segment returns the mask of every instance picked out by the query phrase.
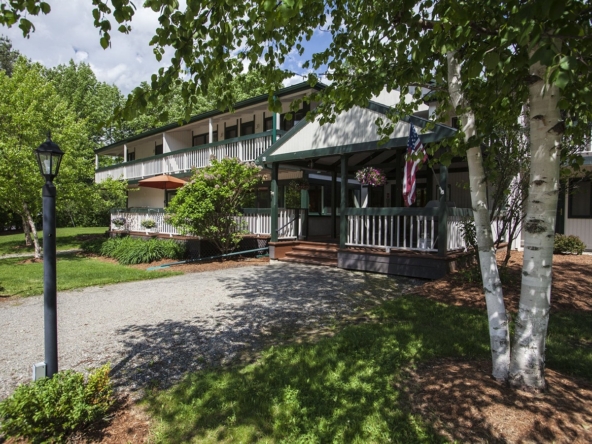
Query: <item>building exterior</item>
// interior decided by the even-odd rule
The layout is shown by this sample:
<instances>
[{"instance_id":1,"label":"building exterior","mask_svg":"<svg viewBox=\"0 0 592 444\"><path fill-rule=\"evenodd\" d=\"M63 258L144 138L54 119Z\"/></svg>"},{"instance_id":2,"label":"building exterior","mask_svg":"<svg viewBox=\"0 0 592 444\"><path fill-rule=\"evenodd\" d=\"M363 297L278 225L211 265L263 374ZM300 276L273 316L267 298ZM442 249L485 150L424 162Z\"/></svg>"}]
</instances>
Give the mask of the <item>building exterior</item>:
<instances>
[{"instance_id":1,"label":"building exterior","mask_svg":"<svg viewBox=\"0 0 592 444\"><path fill-rule=\"evenodd\" d=\"M123 227L113 227L142 232L141 221L149 217L157 222L156 232L170 237L178 234L164 219L164 208L176 191L139 186L140 180L165 174L182 179L190 177L192 168L202 168L208 165L212 155L220 159L227 156L255 162L262 166L263 183L258 191L254 207L244 209L242 218L252 236L268 240L271 259L287 259L339 266L345 268L432 278L438 277L449 271L466 248L461 233L461 220L472 215L466 162L458 159L449 167L422 168L417 175L417 201L413 207L404 207L402 200L402 174L410 124L414 123L425 145L454 135L453 121L426 129L432 105L428 103L412 115L396 124L386 143L381 143L375 121L400 99L397 91L383 92L365 107L355 107L337 117L336 121L321 126L317 121L307 121L304 116L316 103L304 104L291 120L286 119L290 103L324 86L311 87L305 83L282 89L275 94L282 104L282 113L268 112L266 95L237 103L234 112L211 111L194 117L184 126L171 124L110 145L97 150L97 167L99 155L115 156L120 160L108 167L96 169L95 180L99 183L108 177L126 179L129 185L128 208L114 212L112 217L126 220ZM581 191L564 200L566 233L592 234L592 224L586 229L591 207L590 182L582 182ZM355 180L355 171L368 166L383 169L387 179L385 186L365 188ZM288 204L288 189L292 180L307 184L300 191L300 205ZM587 199L588 206L580 204Z\"/></svg>"}]
</instances>

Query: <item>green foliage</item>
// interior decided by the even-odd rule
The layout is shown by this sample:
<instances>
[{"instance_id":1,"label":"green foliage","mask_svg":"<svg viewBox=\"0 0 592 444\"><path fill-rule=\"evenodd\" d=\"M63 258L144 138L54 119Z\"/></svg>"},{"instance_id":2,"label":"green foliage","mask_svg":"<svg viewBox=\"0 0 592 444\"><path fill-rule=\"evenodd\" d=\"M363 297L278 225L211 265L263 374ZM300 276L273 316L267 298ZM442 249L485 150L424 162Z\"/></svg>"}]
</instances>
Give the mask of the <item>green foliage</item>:
<instances>
[{"instance_id":1,"label":"green foliage","mask_svg":"<svg viewBox=\"0 0 592 444\"><path fill-rule=\"evenodd\" d=\"M104 418L114 401L112 386L109 375L111 365L107 364L89 374L86 383L83 374L68 370L59 372L51 378L44 378L40 380L19 386L11 396L0 403L0 430L8 437L18 437L30 439L34 442L63 442L71 432Z\"/></svg>"},{"instance_id":2,"label":"green foliage","mask_svg":"<svg viewBox=\"0 0 592 444\"><path fill-rule=\"evenodd\" d=\"M99 251L101 255L113 258L123 265L129 265L143 263L148 263L164 259L182 259L185 253L185 246L173 240L152 239L146 240L138 238L127 237L118 237L109 239L102 244ZM90 245L90 249L98 247L96 245Z\"/></svg>"},{"instance_id":3,"label":"green foliage","mask_svg":"<svg viewBox=\"0 0 592 444\"><path fill-rule=\"evenodd\" d=\"M239 244L243 230L236 218L261 180L259 173L260 168L251 163L243 163L236 159L225 158L221 160L213 158L209 167L195 171L190 182L179 190L168 206L167 212L170 216L170 222L182 232L205 238L213 242L223 254L232 251Z\"/></svg>"},{"instance_id":4,"label":"green foliage","mask_svg":"<svg viewBox=\"0 0 592 444\"><path fill-rule=\"evenodd\" d=\"M156 223L154 220L150 219L146 219L141 222L141 226L147 229L150 229L156 227Z\"/></svg>"},{"instance_id":5,"label":"green foliage","mask_svg":"<svg viewBox=\"0 0 592 444\"><path fill-rule=\"evenodd\" d=\"M73 255L61 255L57 257L58 292L92 286L100 286L117 283L154 279L181 274L180 272L164 271L150 272L104 261L99 259ZM43 262L23 262L22 258L0 259L0 275L2 279L2 296L33 296L43 294Z\"/></svg>"},{"instance_id":6,"label":"green foliage","mask_svg":"<svg viewBox=\"0 0 592 444\"><path fill-rule=\"evenodd\" d=\"M12 75L13 66L19 56L19 52L13 49L11 41L7 38L0 35L0 70L4 70L8 76Z\"/></svg>"},{"instance_id":7,"label":"green foliage","mask_svg":"<svg viewBox=\"0 0 592 444\"><path fill-rule=\"evenodd\" d=\"M582 240L578 236L574 235L570 235L556 234L554 242L554 254L572 254L581 255L587 247Z\"/></svg>"},{"instance_id":8,"label":"green foliage","mask_svg":"<svg viewBox=\"0 0 592 444\"><path fill-rule=\"evenodd\" d=\"M161 427L157 442L313 442L366 443L388 442L409 443L443 442L422 419L408 412L400 387L405 385L403 370L407 365L444 357L483 358L488 354L487 317L479 311L449 306L413 296L402 296L391 302L384 304L374 311L369 322L345 327L334 336L310 343L271 347L252 365L194 373L172 389L147 397L150 410Z\"/></svg>"},{"instance_id":9,"label":"green foliage","mask_svg":"<svg viewBox=\"0 0 592 444\"><path fill-rule=\"evenodd\" d=\"M81 245L85 239L92 237L94 238L104 234L108 228L104 226L102 227L95 227L57 228L56 233L56 247L58 251L63 250L68 250L82 248ZM0 235L0 256L6 254L25 253L29 253L33 251L33 247L25 247L25 238L23 233ZM39 233L41 245L43 244L43 232Z\"/></svg>"}]
</instances>

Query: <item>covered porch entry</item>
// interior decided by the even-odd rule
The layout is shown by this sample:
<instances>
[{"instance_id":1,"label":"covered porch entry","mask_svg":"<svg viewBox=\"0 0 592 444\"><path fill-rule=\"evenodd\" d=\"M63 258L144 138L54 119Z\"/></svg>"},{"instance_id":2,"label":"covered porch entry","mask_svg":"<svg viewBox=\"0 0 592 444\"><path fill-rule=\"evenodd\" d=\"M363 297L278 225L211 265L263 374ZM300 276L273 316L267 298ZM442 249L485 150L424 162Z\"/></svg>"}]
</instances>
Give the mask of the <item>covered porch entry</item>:
<instances>
[{"instance_id":1,"label":"covered porch entry","mask_svg":"<svg viewBox=\"0 0 592 444\"><path fill-rule=\"evenodd\" d=\"M375 119L386 112L386 108L373 103L369 108L355 108L337 118L336 122L322 126L316 122L302 121L289 133L258 158L258 162L271 171L271 224L270 255L273 259L325 264L350 269L428 278L440 277L452 269L465 247L460 231L460 219L473 215L471 210L457 208L448 201L448 169L444 166L438 167L436 175L430 170L423 173L425 179L415 207L403 207L402 188L403 168L410 124L414 124L419 132L429 124L427 120L412 116L397 123L388 141L380 145ZM314 215L307 212L308 190L302 190L300 220L296 221L304 234L299 239L280 241L277 234L282 228L278 226L278 173L281 169L300 169L312 182L323 183L330 189L322 193L330 198L330 210L324 215ZM356 171L368 165L382 169L388 179L386 186L380 190L363 188L353 179ZM425 145L452 136L456 130L437 123L432 129L419 135ZM321 223L325 231L321 234L318 228Z\"/></svg>"}]
</instances>

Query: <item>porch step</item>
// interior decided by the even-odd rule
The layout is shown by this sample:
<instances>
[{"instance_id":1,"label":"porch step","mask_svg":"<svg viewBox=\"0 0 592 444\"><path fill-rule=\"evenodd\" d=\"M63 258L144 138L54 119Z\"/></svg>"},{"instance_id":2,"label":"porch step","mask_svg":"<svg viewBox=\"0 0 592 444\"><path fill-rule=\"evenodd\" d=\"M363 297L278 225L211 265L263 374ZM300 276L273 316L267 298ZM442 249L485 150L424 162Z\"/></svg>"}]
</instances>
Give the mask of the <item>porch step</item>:
<instances>
[{"instance_id":1,"label":"porch step","mask_svg":"<svg viewBox=\"0 0 592 444\"><path fill-rule=\"evenodd\" d=\"M301 263L314 265L337 266L337 258L338 246L335 244L307 242L302 242L293 247L292 251L286 253L285 257L282 260L289 262Z\"/></svg>"}]
</instances>

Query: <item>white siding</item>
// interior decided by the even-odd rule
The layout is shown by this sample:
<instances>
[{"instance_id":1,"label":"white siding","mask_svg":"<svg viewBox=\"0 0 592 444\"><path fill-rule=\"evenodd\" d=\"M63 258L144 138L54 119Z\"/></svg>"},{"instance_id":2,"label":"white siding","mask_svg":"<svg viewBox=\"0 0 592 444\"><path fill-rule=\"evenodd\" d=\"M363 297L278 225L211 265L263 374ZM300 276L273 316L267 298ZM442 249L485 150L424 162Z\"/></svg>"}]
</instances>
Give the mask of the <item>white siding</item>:
<instances>
[{"instance_id":1,"label":"white siding","mask_svg":"<svg viewBox=\"0 0 592 444\"><path fill-rule=\"evenodd\" d=\"M308 150L375 141L380 139L375 122L377 118L384 118L384 115L365 108L356 107L338 116L335 122L321 126L317 120L306 125L295 135L274 152L274 155L299 152ZM408 137L409 131L409 124L405 122L398 122L390 136L391 138Z\"/></svg>"},{"instance_id":2,"label":"white siding","mask_svg":"<svg viewBox=\"0 0 592 444\"><path fill-rule=\"evenodd\" d=\"M165 153L191 147L192 145L192 136L191 131L175 131L177 132L164 133L164 141L163 152Z\"/></svg>"},{"instance_id":3,"label":"white siding","mask_svg":"<svg viewBox=\"0 0 592 444\"><path fill-rule=\"evenodd\" d=\"M564 231L566 235L575 235L579 237L586 245L586 250L592 250L592 219L580 218L572 218L566 217ZM565 203L564 214L567 215L568 213L568 204L569 198L565 198Z\"/></svg>"},{"instance_id":4,"label":"white siding","mask_svg":"<svg viewBox=\"0 0 592 444\"><path fill-rule=\"evenodd\" d=\"M373 96L371 100L378 103L388 106L393 106L399 103L400 99L400 92L396 90L392 90L389 92L385 89L376 96ZM429 106L426 104L421 104L416 110L416 112L425 111L429 109ZM411 102L412 98L411 93L412 95L415 89L416 88L412 87L410 89L410 94L406 94L407 102ZM424 95L429 91L424 88Z\"/></svg>"},{"instance_id":5,"label":"white siding","mask_svg":"<svg viewBox=\"0 0 592 444\"><path fill-rule=\"evenodd\" d=\"M149 157L154 156L156 144L162 143L162 139L158 140L153 139L149 141L142 141L132 142L128 144L128 153L135 153L135 160Z\"/></svg>"},{"instance_id":6,"label":"white siding","mask_svg":"<svg viewBox=\"0 0 592 444\"><path fill-rule=\"evenodd\" d=\"M141 187L137 188L130 188L128 195L128 208L140 207L143 208L163 208L165 195L163 190L152 188Z\"/></svg>"}]
</instances>

